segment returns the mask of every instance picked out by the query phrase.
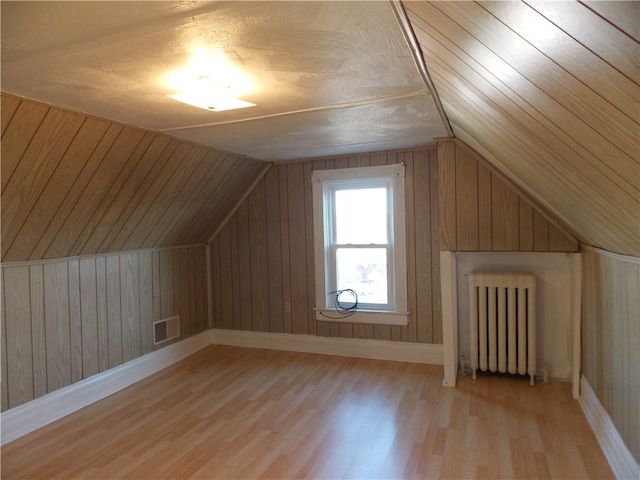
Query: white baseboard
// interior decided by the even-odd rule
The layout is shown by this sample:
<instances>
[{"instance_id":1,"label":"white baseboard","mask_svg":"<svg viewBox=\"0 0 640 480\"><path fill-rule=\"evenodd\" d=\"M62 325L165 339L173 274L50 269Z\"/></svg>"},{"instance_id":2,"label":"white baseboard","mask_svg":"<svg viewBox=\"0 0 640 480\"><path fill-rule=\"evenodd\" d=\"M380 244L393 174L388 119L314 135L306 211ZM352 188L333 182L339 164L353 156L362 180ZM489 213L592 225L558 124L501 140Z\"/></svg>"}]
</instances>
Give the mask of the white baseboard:
<instances>
[{"instance_id":1,"label":"white baseboard","mask_svg":"<svg viewBox=\"0 0 640 480\"><path fill-rule=\"evenodd\" d=\"M610 417L598 399L595 393L591 388L586 378L582 375L581 380L581 394L579 398L580 405L603 451L616 478L621 479L640 479L640 466L627 448L614 425Z\"/></svg>"},{"instance_id":2,"label":"white baseboard","mask_svg":"<svg viewBox=\"0 0 640 480\"><path fill-rule=\"evenodd\" d=\"M221 330L210 330L137 358L119 366L5 411L0 416L2 445L18 438L104 398L180 361L212 344L324 354L442 365L442 345L434 345L374 340L331 338L301 335Z\"/></svg>"},{"instance_id":3,"label":"white baseboard","mask_svg":"<svg viewBox=\"0 0 640 480\"><path fill-rule=\"evenodd\" d=\"M199 334L137 358L119 366L45 395L1 413L0 420L2 428L0 445L7 443L106 397L184 359L211 344L208 330Z\"/></svg>"},{"instance_id":4,"label":"white baseboard","mask_svg":"<svg viewBox=\"0 0 640 480\"><path fill-rule=\"evenodd\" d=\"M362 339L342 338L289 334L217 329L211 329L210 334L212 344L311 353L353 357L439 365L443 365L443 349L442 345Z\"/></svg>"}]
</instances>

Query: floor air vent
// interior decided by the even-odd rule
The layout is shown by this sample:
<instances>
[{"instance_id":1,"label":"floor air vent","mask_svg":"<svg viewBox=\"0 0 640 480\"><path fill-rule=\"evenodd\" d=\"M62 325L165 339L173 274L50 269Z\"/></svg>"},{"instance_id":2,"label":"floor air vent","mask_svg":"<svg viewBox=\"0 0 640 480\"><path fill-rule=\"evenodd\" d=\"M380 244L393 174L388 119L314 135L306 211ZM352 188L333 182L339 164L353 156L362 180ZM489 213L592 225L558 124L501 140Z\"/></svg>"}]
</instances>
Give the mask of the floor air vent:
<instances>
[{"instance_id":1,"label":"floor air vent","mask_svg":"<svg viewBox=\"0 0 640 480\"><path fill-rule=\"evenodd\" d=\"M180 336L180 320L179 316L176 316L158 321L153 323L154 339L154 346Z\"/></svg>"}]
</instances>

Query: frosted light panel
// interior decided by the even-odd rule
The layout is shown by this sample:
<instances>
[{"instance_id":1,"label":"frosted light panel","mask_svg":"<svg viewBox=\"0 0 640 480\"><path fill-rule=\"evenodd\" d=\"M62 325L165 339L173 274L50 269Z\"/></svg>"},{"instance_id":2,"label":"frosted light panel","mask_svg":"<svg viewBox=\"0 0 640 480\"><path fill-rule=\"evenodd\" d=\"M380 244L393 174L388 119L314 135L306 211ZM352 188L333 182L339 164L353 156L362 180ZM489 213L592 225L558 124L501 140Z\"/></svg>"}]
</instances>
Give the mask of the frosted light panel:
<instances>
[{"instance_id":1,"label":"frosted light panel","mask_svg":"<svg viewBox=\"0 0 640 480\"><path fill-rule=\"evenodd\" d=\"M367 189L336 190L335 195L336 244L387 244L387 188L372 188Z\"/></svg>"},{"instance_id":2,"label":"frosted light panel","mask_svg":"<svg viewBox=\"0 0 640 480\"><path fill-rule=\"evenodd\" d=\"M387 305L388 301L387 286L387 248L349 248L337 248L336 255L337 290L352 289L357 293L359 303Z\"/></svg>"}]
</instances>

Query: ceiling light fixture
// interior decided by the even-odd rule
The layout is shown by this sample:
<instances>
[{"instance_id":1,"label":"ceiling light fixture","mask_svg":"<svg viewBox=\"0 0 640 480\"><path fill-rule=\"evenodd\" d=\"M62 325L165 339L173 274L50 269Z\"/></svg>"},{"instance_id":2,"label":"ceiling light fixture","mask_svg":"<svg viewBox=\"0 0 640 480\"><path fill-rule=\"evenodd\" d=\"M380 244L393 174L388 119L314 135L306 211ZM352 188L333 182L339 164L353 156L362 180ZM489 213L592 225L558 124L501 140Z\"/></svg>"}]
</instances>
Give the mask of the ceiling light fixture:
<instances>
[{"instance_id":1,"label":"ceiling light fixture","mask_svg":"<svg viewBox=\"0 0 640 480\"><path fill-rule=\"evenodd\" d=\"M189 105L211 111L220 111L250 107L256 105L236 97L240 95L246 95L255 89L248 76L237 70L226 58L220 50L216 50L212 53L199 52L193 57L187 67L170 75L167 80L167 84L172 88L180 92L167 96L171 98Z\"/></svg>"}]
</instances>

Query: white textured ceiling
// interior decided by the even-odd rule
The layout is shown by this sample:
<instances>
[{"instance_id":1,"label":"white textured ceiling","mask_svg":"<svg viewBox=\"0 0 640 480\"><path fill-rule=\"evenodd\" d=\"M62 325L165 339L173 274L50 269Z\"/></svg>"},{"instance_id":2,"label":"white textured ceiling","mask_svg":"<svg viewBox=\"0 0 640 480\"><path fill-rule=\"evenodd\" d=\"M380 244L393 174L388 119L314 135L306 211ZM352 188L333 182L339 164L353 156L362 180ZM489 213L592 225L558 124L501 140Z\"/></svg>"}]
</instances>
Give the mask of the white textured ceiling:
<instances>
[{"instance_id":1,"label":"white textured ceiling","mask_svg":"<svg viewBox=\"0 0 640 480\"><path fill-rule=\"evenodd\" d=\"M433 138L447 136L446 126L415 62L391 3L385 1L327 2L316 1L296 2L2 2L2 91L57 106L257 158L272 161L417 147L433 144ZM187 65L195 52L219 51L255 84L255 90L241 98L257 105L249 108L220 112L211 112L180 104L166 95L177 93L166 84L167 75Z\"/></svg>"}]
</instances>

